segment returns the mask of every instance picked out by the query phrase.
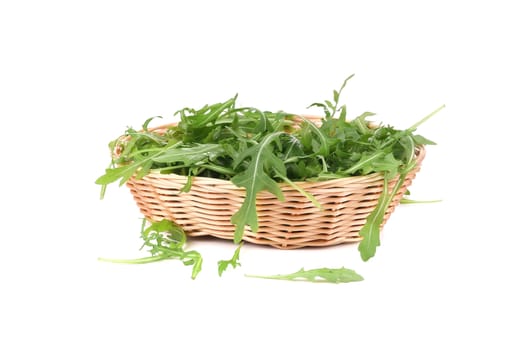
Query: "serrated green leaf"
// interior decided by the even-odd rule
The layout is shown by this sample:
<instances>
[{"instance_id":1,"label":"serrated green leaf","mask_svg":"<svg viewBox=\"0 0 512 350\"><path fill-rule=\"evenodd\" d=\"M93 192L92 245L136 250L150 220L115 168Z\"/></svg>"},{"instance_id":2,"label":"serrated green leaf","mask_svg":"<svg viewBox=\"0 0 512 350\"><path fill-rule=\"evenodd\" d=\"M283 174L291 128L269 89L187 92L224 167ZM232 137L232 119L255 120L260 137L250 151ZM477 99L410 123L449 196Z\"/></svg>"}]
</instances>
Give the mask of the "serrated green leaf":
<instances>
[{"instance_id":1,"label":"serrated green leaf","mask_svg":"<svg viewBox=\"0 0 512 350\"><path fill-rule=\"evenodd\" d=\"M334 114L335 110L335 106L331 101L327 100L325 100L325 105L329 108L331 108L329 109L334 112L331 113L331 115Z\"/></svg>"},{"instance_id":2,"label":"serrated green leaf","mask_svg":"<svg viewBox=\"0 0 512 350\"><path fill-rule=\"evenodd\" d=\"M318 201L313 195L302 188L296 183L288 179L285 175L279 173L275 174L283 181L307 198L310 200L313 205L319 209L323 209L321 204Z\"/></svg>"},{"instance_id":3,"label":"serrated green leaf","mask_svg":"<svg viewBox=\"0 0 512 350\"><path fill-rule=\"evenodd\" d=\"M101 185L107 185L111 183L115 182L119 180L119 184L120 186L127 182L133 175L137 174L137 172L141 170L141 166L146 162L141 160L140 162L132 163L128 165L121 166L114 168L110 168L105 170L105 174L96 179L95 183Z\"/></svg>"},{"instance_id":4,"label":"serrated green leaf","mask_svg":"<svg viewBox=\"0 0 512 350\"><path fill-rule=\"evenodd\" d=\"M420 135L416 134L417 135L412 135L413 141L414 139L415 144L420 145L436 145L436 143L435 142L424 137Z\"/></svg>"},{"instance_id":5,"label":"serrated green leaf","mask_svg":"<svg viewBox=\"0 0 512 350\"><path fill-rule=\"evenodd\" d=\"M383 187L383 191L374 210L370 214L367 218L366 223L360 231L359 234L362 238L358 246L358 250L363 261L367 261L375 255L377 247L380 246L380 226L382 225L383 219L391 201L394 197L404 182L407 172L403 172L394 186L391 192L388 191L388 178L384 175Z\"/></svg>"},{"instance_id":6,"label":"serrated green leaf","mask_svg":"<svg viewBox=\"0 0 512 350\"><path fill-rule=\"evenodd\" d=\"M285 173L285 166L282 160L275 155L272 146L278 139L283 132L275 132L264 137L259 144L251 147L241 154L234 164L235 169L245 158L250 158L250 162L248 168L242 172L234 176L231 180L236 186L245 188L246 192L244 200L238 211L232 216L231 221L236 227L234 238L235 243L240 243L246 225L250 225L252 232L257 232L258 228L258 222L256 206L256 199L257 195L260 191L267 190L275 195L280 200L285 200L277 182L268 175L274 168L280 173Z\"/></svg>"},{"instance_id":7,"label":"serrated green leaf","mask_svg":"<svg viewBox=\"0 0 512 350\"><path fill-rule=\"evenodd\" d=\"M185 233L181 227L168 219L164 219L153 223L148 227L144 228L146 220L143 220L143 225L141 234L144 244L141 249L145 247L150 248L151 256L132 259L118 259L98 258L99 261L128 264L144 264L167 260L181 260L185 266L192 266L192 271L191 278L195 279L201 270L203 260L201 254L196 251L185 251L183 248L186 242L186 237Z\"/></svg>"},{"instance_id":8,"label":"serrated green leaf","mask_svg":"<svg viewBox=\"0 0 512 350\"><path fill-rule=\"evenodd\" d=\"M185 108L175 113L181 115L181 121L179 125L186 130L199 130L209 124L213 123L224 113L234 108L236 102L237 94L235 97L231 98L226 101L222 103L218 103L210 105L206 105L200 109L196 110L189 108Z\"/></svg>"},{"instance_id":9,"label":"serrated green leaf","mask_svg":"<svg viewBox=\"0 0 512 350\"><path fill-rule=\"evenodd\" d=\"M254 111L258 114L259 114L259 121L256 127L255 129L254 127L254 133L264 133L271 125L268 121L268 120L264 112L257 110Z\"/></svg>"},{"instance_id":10,"label":"serrated green leaf","mask_svg":"<svg viewBox=\"0 0 512 350\"><path fill-rule=\"evenodd\" d=\"M203 258L202 257L200 253L196 251L187 251L189 252L185 252L185 258L190 259L191 259L193 263L191 279L195 279L202 269Z\"/></svg>"},{"instance_id":11,"label":"serrated green leaf","mask_svg":"<svg viewBox=\"0 0 512 350\"><path fill-rule=\"evenodd\" d=\"M338 127L343 127L345 122L346 122L346 116L347 112L346 105L342 105L340 111Z\"/></svg>"},{"instance_id":12,"label":"serrated green leaf","mask_svg":"<svg viewBox=\"0 0 512 350\"><path fill-rule=\"evenodd\" d=\"M388 153L381 157L378 158L371 163L370 170L365 173L374 172L379 172L386 173L389 178L392 178L396 176L398 172L400 167L403 163L395 158L392 153Z\"/></svg>"},{"instance_id":13,"label":"serrated green leaf","mask_svg":"<svg viewBox=\"0 0 512 350\"><path fill-rule=\"evenodd\" d=\"M371 131L366 120L367 117L376 115L372 112L364 112L364 113L357 117L354 121L354 123L359 130L360 133L364 135L370 133Z\"/></svg>"},{"instance_id":14,"label":"serrated green leaf","mask_svg":"<svg viewBox=\"0 0 512 350\"><path fill-rule=\"evenodd\" d=\"M368 166L371 166L371 164L384 156L387 153L384 151L377 151L377 152L370 154L364 154L357 163L356 163L349 168L344 171L345 174L353 174L362 169Z\"/></svg>"},{"instance_id":15,"label":"serrated green leaf","mask_svg":"<svg viewBox=\"0 0 512 350\"><path fill-rule=\"evenodd\" d=\"M200 144L187 147L171 148L157 156L153 157L153 161L161 163L173 163L180 162L187 166L192 165L201 161L208 158L216 153L223 151L223 147L219 144Z\"/></svg>"},{"instance_id":16,"label":"serrated green leaf","mask_svg":"<svg viewBox=\"0 0 512 350\"><path fill-rule=\"evenodd\" d=\"M218 273L220 277L225 272L228 267L228 266L232 266L234 270L237 266L241 266L240 260L239 255L240 257L240 250L243 244L244 243L240 243L236 249L231 259L227 260L222 260L218 261Z\"/></svg>"},{"instance_id":17,"label":"serrated green leaf","mask_svg":"<svg viewBox=\"0 0 512 350\"><path fill-rule=\"evenodd\" d=\"M415 154L415 142L413 138L410 134L407 134L399 139L399 143L403 148L405 158L404 163L408 164L413 161Z\"/></svg>"},{"instance_id":18,"label":"serrated green leaf","mask_svg":"<svg viewBox=\"0 0 512 350\"><path fill-rule=\"evenodd\" d=\"M359 234L362 238L358 247L362 260L366 261L375 255L377 247L380 246L380 226L383 220L387 206L389 194L388 193L388 182L386 178L384 178L384 186L382 195L380 196L376 207L367 218L366 223L360 231Z\"/></svg>"},{"instance_id":19,"label":"serrated green leaf","mask_svg":"<svg viewBox=\"0 0 512 350\"><path fill-rule=\"evenodd\" d=\"M148 131L148 127L150 122L156 118L163 118L160 116L156 116L154 117L148 118L143 124L142 128L144 131Z\"/></svg>"},{"instance_id":20,"label":"serrated green leaf","mask_svg":"<svg viewBox=\"0 0 512 350\"><path fill-rule=\"evenodd\" d=\"M333 100L335 103L336 105L339 101L339 98L340 92L336 90L333 90Z\"/></svg>"},{"instance_id":21,"label":"serrated green leaf","mask_svg":"<svg viewBox=\"0 0 512 350\"><path fill-rule=\"evenodd\" d=\"M331 115L331 113L328 108L324 103L313 103L307 107L308 109L312 107L321 107L323 110L326 117L330 117Z\"/></svg>"},{"instance_id":22,"label":"serrated green leaf","mask_svg":"<svg viewBox=\"0 0 512 350\"><path fill-rule=\"evenodd\" d=\"M250 277L266 279L284 280L291 281L306 281L316 283L336 283L334 284L362 281L363 277L358 274L353 270L342 267L336 269L328 268L324 268L305 270L302 268L298 271L294 273L268 276L254 275L246 274L246 277Z\"/></svg>"},{"instance_id":23,"label":"serrated green leaf","mask_svg":"<svg viewBox=\"0 0 512 350\"><path fill-rule=\"evenodd\" d=\"M192 187L193 179L194 168L190 168L188 173L187 180L184 186L181 188L179 193L186 193L190 191Z\"/></svg>"},{"instance_id":24,"label":"serrated green leaf","mask_svg":"<svg viewBox=\"0 0 512 350\"><path fill-rule=\"evenodd\" d=\"M315 137L315 140L317 140L316 147L314 147L314 151L316 155L327 156L329 155L329 143L327 139L327 135L324 134L318 127L315 123L308 119L304 117L301 117L303 121L310 129Z\"/></svg>"}]
</instances>

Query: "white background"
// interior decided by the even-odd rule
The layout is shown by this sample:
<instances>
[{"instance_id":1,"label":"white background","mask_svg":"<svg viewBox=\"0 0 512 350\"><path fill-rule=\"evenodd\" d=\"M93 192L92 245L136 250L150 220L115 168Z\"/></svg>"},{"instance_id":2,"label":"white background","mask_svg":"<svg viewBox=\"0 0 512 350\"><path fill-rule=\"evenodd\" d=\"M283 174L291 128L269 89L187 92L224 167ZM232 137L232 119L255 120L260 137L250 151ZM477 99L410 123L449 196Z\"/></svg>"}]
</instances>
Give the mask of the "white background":
<instances>
[{"instance_id":1,"label":"white background","mask_svg":"<svg viewBox=\"0 0 512 350\"><path fill-rule=\"evenodd\" d=\"M0 227L0 349L52 348L59 349L203 348L240 349L278 348L359 349L511 348L510 255L510 191L508 145L511 89L510 18L503 1L426 2L261 1L139 1L1 1L0 6L0 84L2 221ZM167 122L177 109L222 101L238 93L240 104L306 114L308 104L327 98L351 73L356 73L342 95L351 117L368 110L378 113L375 120L406 128L444 103L447 107L418 131L439 143L431 147L411 191L415 199L443 199L442 203L399 207L386 225L377 256L365 264L359 259L356 245L287 251L245 245L241 254L242 268L227 271L221 279L216 274L216 261L231 257L233 244L216 240L192 240L190 247L201 251L206 261L196 281L190 280L190 269L172 261L142 266L119 265L97 262L97 257L138 257L140 215L126 188L111 186L102 202L95 180L109 163L107 144L129 126L139 127L147 117L161 115ZM326 266L353 268L365 277L364 282L340 285L258 280L244 277L244 273L273 274Z\"/></svg>"}]
</instances>

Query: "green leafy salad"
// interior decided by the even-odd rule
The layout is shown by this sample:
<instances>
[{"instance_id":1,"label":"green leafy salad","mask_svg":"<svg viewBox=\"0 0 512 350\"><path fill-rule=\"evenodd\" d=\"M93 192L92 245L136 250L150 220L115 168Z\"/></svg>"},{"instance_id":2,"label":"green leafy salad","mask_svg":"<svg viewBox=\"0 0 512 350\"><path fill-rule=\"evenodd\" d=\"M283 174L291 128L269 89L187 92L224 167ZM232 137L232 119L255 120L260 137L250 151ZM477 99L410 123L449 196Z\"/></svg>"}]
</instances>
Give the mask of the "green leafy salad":
<instances>
[{"instance_id":1,"label":"green leafy salad","mask_svg":"<svg viewBox=\"0 0 512 350\"><path fill-rule=\"evenodd\" d=\"M244 228L248 225L253 232L258 232L258 217L256 209L256 196L263 191L269 191L279 199L284 200L279 184L284 183L292 186L318 206L315 198L297 185L298 181L320 181L376 173L382 173L384 189L376 207L370 214L360 232L361 240L358 247L362 259L366 261L375 255L376 249L380 244L380 227L387 208L408 174L416 165L415 155L418 147L435 143L416 133L416 128L445 106L442 106L407 129L397 130L391 126L367 121L374 114L367 111L349 121L346 104L340 104L340 95L352 75L338 89L333 91L332 99L310 105L321 109L324 115L316 120L291 113L264 111L256 108L237 106L237 95L224 102L208 105L198 109L184 108L175 113L180 121L163 129L148 127L154 118L147 119L140 129L127 128L126 133L109 144L112 153L111 166L95 182L103 187L100 196L104 196L107 185L117 182L122 185L132 177L141 178L152 171L187 176L188 180L182 191L188 191L192 185L192 179L197 176L224 179L246 190L245 200L231 219L235 227L234 243L239 245L232 260L219 262L219 275L229 266L237 267ZM184 253L185 233L177 236L175 224L165 221L161 224L142 231L146 246L150 246L152 258L130 260L139 263L172 258L194 266L193 278L200 271L202 260L197 252ZM267 276L267 278L332 282L336 283L361 280L352 270L342 269L330 269L300 270L295 274ZM387 182L398 177L395 183L390 189Z\"/></svg>"}]
</instances>

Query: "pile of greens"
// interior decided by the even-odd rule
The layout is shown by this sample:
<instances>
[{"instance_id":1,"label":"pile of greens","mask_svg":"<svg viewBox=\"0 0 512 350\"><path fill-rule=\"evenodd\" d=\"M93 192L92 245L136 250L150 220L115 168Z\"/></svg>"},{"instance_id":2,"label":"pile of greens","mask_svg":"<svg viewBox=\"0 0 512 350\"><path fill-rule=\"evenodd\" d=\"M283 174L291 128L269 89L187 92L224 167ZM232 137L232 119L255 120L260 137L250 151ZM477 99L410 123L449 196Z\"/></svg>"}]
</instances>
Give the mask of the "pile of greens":
<instances>
[{"instance_id":1,"label":"pile of greens","mask_svg":"<svg viewBox=\"0 0 512 350\"><path fill-rule=\"evenodd\" d=\"M102 198L107 185L118 181L121 186L132 177L140 178L152 171L177 174L189 177L183 191L189 191L194 176L212 177L227 180L246 191L245 201L232 217L232 222L235 226L234 243L241 244L244 228L248 225L253 232L258 231L258 218L256 210L256 198L258 193L265 190L271 192L280 200L284 200L279 184L286 183L294 187L319 206L313 196L299 187L296 181L322 181L352 176L382 173L384 178L384 190L375 209L360 232L362 239L359 245L360 256L365 261L373 257L380 243L379 233L386 209L404 181L406 176L416 165L415 154L417 147L435 143L415 133L417 127L442 108L438 109L407 129L398 130L388 125L375 125L366 119L375 113L365 112L351 120L347 120L347 106L340 103L340 94L353 74L347 78L339 89L333 91L332 99L309 106L322 108L324 116L318 123L292 113L263 111L255 108L237 106L237 95L221 103L206 105L200 109L184 108L176 112L180 121L165 128L150 128L149 124L154 118L147 119L140 130L129 127L124 134L109 144L112 154L110 167L95 182L102 186ZM398 180L392 188L388 189L388 181L398 176Z\"/></svg>"}]
</instances>

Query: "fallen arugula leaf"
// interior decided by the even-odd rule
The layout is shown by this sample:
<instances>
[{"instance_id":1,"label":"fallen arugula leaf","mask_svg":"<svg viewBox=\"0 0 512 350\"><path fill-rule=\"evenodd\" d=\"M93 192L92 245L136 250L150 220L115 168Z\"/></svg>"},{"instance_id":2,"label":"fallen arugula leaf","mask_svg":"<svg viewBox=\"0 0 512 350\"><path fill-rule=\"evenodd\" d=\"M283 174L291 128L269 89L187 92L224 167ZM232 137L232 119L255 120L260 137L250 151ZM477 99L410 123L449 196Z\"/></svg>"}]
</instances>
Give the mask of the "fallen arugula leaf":
<instances>
[{"instance_id":1,"label":"fallen arugula leaf","mask_svg":"<svg viewBox=\"0 0 512 350\"><path fill-rule=\"evenodd\" d=\"M218 272L219 276L222 276L223 272L225 272L229 265L231 265L234 270L237 266L241 266L241 264L239 260L240 250L243 244L244 243L240 243L236 249L231 259L227 260L222 260L218 261Z\"/></svg>"},{"instance_id":2,"label":"fallen arugula leaf","mask_svg":"<svg viewBox=\"0 0 512 350\"><path fill-rule=\"evenodd\" d=\"M165 219L151 224L150 226L144 229L146 221L144 218L141 235L144 242L142 248L146 247L150 248L151 256L132 259L121 259L97 258L101 261L116 263L135 264L142 264L171 259L181 260L184 265L188 266L192 265L192 279L195 279L201 270L203 258L197 251L185 251L184 247L186 243L186 235L182 228L173 222Z\"/></svg>"},{"instance_id":3,"label":"fallen arugula leaf","mask_svg":"<svg viewBox=\"0 0 512 350\"><path fill-rule=\"evenodd\" d=\"M294 273L288 274L264 276L247 274L244 276L255 278L268 279L292 281L305 281L317 283L344 283L362 281L363 277L358 274L353 270L342 267L337 269L328 268L324 268L305 270L302 268L298 271Z\"/></svg>"}]
</instances>

